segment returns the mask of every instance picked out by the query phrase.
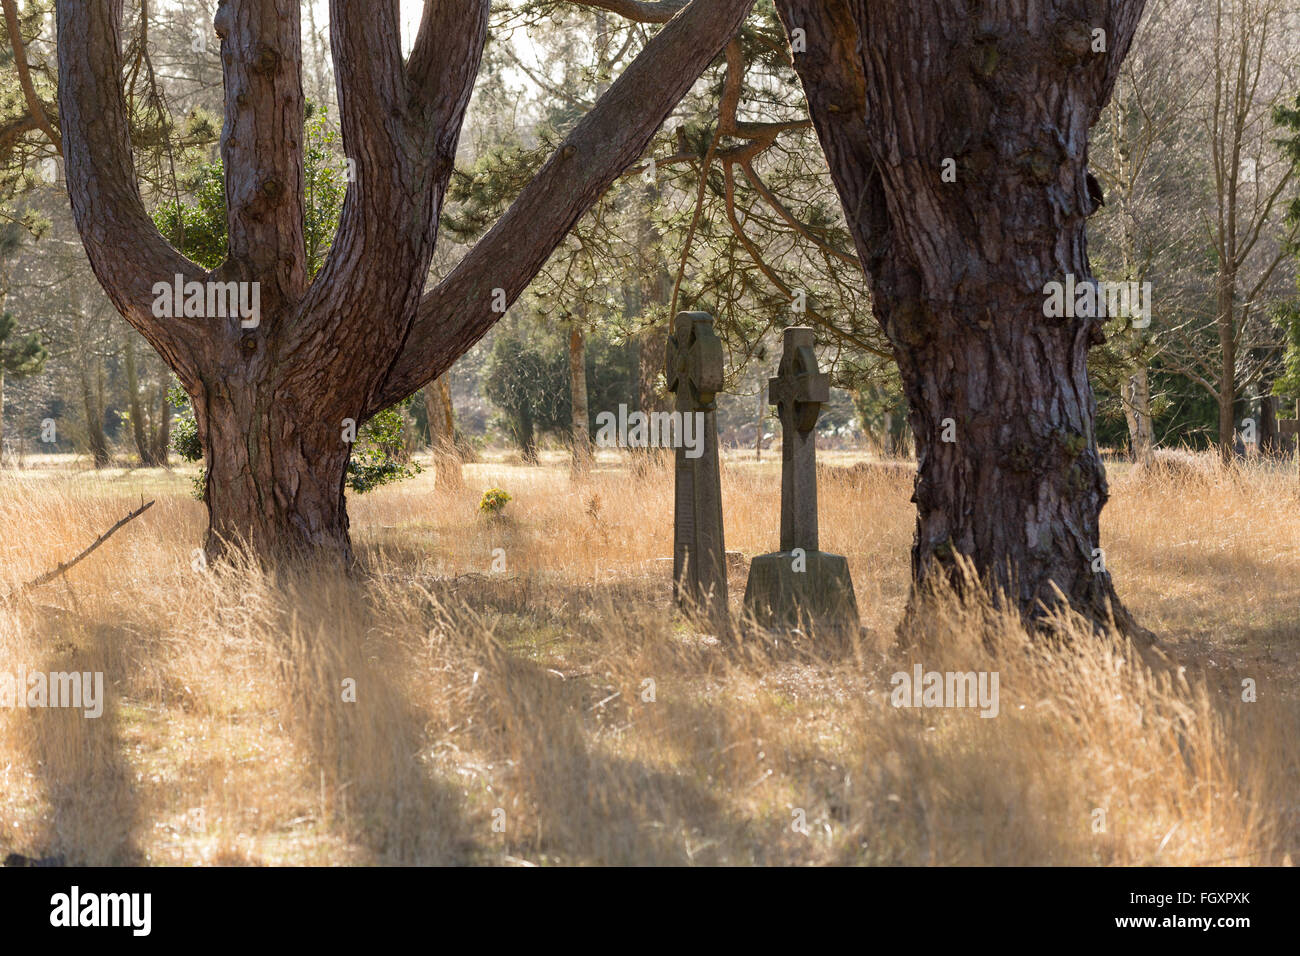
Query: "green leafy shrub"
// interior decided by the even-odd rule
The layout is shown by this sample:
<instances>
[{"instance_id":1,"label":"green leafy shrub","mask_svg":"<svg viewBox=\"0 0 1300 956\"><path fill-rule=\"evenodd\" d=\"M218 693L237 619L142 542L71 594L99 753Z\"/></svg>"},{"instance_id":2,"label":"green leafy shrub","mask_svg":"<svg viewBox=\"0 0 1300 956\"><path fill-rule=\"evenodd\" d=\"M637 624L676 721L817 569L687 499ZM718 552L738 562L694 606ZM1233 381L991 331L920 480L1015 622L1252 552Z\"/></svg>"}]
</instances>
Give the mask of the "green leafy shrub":
<instances>
[{"instance_id":1,"label":"green leafy shrub","mask_svg":"<svg viewBox=\"0 0 1300 956\"><path fill-rule=\"evenodd\" d=\"M491 516L499 516L503 511L506 505L513 498L505 491L498 488L485 490L478 506L480 511Z\"/></svg>"},{"instance_id":2,"label":"green leafy shrub","mask_svg":"<svg viewBox=\"0 0 1300 956\"><path fill-rule=\"evenodd\" d=\"M417 462L411 461L406 452L402 434L403 422L397 405L379 412L361 428L347 467L347 487L358 493L364 493L378 486L410 477L423 471Z\"/></svg>"}]
</instances>

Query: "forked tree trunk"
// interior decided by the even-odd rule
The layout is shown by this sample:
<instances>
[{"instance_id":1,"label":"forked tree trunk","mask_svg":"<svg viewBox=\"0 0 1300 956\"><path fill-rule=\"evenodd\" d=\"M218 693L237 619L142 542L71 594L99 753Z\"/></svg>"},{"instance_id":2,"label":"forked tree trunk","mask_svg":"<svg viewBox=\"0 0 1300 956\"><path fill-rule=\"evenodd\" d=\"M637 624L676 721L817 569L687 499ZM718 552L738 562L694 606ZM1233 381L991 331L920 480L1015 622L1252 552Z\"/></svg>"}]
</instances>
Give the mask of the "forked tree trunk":
<instances>
[{"instance_id":1,"label":"forked tree trunk","mask_svg":"<svg viewBox=\"0 0 1300 956\"><path fill-rule=\"evenodd\" d=\"M738 28L753 0L694 1L662 29L571 133L500 220L436 288L423 295L444 196L486 35L490 0L427 0L411 54L403 62L398 3L332 0L330 19L343 147L356 166L329 256L308 286L303 237L303 108L300 4L295 0L222 0L215 16L225 79L225 119L222 136L229 258L210 275L165 243L144 209L136 182L122 82L122 0L82 0L57 5L60 116L71 208L93 270L116 306L162 356L191 397L207 463L208 554L217 557L232 541L246 542L261 556L306 552L351 559L344 496L349 430L439 376L500 318L499 299L514 302L576 221L641 153L665 117ZM160 318L153 310L156 284L170 285L176 276L190 282L244 283L260 290L260 322L243 325L250 316L212 315Z\"/></svg>"},{"instance_id":2,"label":"forked tree trunk","mask_svg":"<svg viewBox=\"0 0 1300 956\"><path fill-rule=\"evenodd\" d=\"M316 552L351 560L344 492L350 445L344 441L344 420L323 408L311 406L256 382L237 381L211 382L205 398L194 405L207 468L206 501L209 512L210 549L218 553L231 544L246 545L259 554Z\"/></svg>"},{"instance_id":3,"label":"forked tree trunk","mask_svg":"<svg viewBox=\"0 0 1300 956\"><path fill-rule=\"evenodd\" d=\"M1062 0L1013 0L976 9L955 0L777 0L787 31L802 30L805 50L793 55L869 283L876 317L888 337L899 365L917 445L918 469L914 497L918 511L912 563L916 583L942 578L961 586L958 566L967 561L1033 622L1065 601L1097 622L1114 615L1121 627L1142 634L1117 599L1098 549L1098 523L1108 491L1094 433L1095 404L1085 365L1089 347L1102 340L1098 321L1044 316L1045 284L1089 276L1084 221L1092 209L1085 182L1088 130L1105 104L1143 8L1142 0L1091 3L1093 19L1080 19L1082 6ZM1107 52L1093 52L1099 30Z\"/></svg>"}]
</instances>

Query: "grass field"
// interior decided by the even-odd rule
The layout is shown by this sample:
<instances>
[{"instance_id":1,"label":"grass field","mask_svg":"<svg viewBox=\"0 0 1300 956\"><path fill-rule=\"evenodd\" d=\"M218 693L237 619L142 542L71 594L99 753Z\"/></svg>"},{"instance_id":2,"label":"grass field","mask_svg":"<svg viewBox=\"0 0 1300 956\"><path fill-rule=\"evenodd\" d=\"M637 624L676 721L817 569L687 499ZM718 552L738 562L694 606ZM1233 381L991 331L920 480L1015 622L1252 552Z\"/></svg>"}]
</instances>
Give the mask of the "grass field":
<instances>
[{"instance_id":1,"label":"grass field","mask_svg":"<svg viewBox=\"0 0 1300 956\"><path fill-rule=\"evenodd\" d=\"M349 502L361 575L299 569L270 576L245 562L198 572L190 564L206 522L183 470L91 470L52 456L0 474L0 593L72 557L146 497L158 502L63 578L0 604L0 671L103 671L109 700L99 720L68 710L0 709L0 850L90 864L1104 864L1291 863L1300 845L1300 488L1293 470L1184 458L1150 473L1114 467L1102 531L1107 565L1137 618L1160 635L1172 666L1152 674L1116 643L1078 633L1070 649L1044 649L986 606L935 605L923 640L903 646L894 635L907 595L912 519L908 470L828 453L820 477L822 547L849 557L865 632L852 648L748 641L736 650L694 631L670 608L672 475L666 459L638 477L612 456L586 481L575 484L558 455L533 468L498 460L466 466L464 491L438 491L431 471ZM747 558L777 547L780 464L735 456L723 464L727 547L744 553L729 571L733 608L743 594ZM1000 714L985 720L974 710L891 707L891 673L924 669L998 671ZM514 497L498 521L477 512L481 491L498 485ZM1243 701L1243 679L1255 681L1257 700Z\"/></svg>"}]
</instances>

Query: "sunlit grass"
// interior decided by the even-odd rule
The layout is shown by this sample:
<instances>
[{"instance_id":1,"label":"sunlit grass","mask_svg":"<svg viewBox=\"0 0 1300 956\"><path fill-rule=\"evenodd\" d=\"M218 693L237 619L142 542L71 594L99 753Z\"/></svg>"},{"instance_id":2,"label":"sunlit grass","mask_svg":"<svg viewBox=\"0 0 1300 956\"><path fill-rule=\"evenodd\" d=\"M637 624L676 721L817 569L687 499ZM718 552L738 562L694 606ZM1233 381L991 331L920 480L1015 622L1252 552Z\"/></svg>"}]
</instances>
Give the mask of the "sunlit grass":
<instances>
[{"instance_id":1,"label":"sunlit grass","mask_svg":"<svg viewBox=\"0 0 1300 956\"><path fill-rule=\"evenodd\" d=\"M146 496L158 503L66 576L0 608L0 670L104 670L110 704L99 721L65 711L0 710L0 850L88 863L660 863L1165 864L1285 862L1300 844L1297 660L1300 637L1300 491L1293 470L1221 469L1206 457L1151 473L1115 468L1103 525L1107 564L1137 617L1162 635L1175 668L1152 675L1117 644L1077 632L1069 650L1032 646L1018 626L985 607L934 606L925 640L902 647L893 633L905 601L913 520L907 471L827 453L820 488L822 547L849 557L865 632L855 648L748 644L734 651L696 633L671 611L671 472L666 458L639 476L611 455L586 482L573 482L558 453L538 468L498 459L466 467L463 491L437 491L431 471L350 502L361 576L294 568L272 576L243 561L199 575L190 566L206 521L182 471L82 472L55 458L0 477L0 590L6 591L75 554ZM780 463L736 456L723 467L727 546L749 557L777 547ZM928 670L998 670L1001 715L983 720L975 710L893 709L889 676L917 664ZM495 485L513 496L500 520L478 513L481 492ZM745 585L742 563L729 580L735 608ZM1242 679L1256 681L1258 701L1242 701Z\"/></svg>"}]
</instances>

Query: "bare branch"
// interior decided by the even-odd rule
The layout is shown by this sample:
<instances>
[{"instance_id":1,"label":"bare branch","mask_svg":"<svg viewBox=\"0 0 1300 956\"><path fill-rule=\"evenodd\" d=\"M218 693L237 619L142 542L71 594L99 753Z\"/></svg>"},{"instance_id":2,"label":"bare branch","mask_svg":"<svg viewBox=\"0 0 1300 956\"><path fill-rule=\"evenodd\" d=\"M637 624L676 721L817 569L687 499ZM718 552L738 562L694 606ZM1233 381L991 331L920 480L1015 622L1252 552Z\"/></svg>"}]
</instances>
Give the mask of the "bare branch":
<instances>
[{"instance_id":1,"label":"bare branch","mask_svg":"<svg viewBox=\"0 0 1300 956\"><path fill-rule=\"evenodd\" d=\"M55 568L24 584L5 595L4 601L52 581L65 573L94 551L119 529L132 520L142 514L156 502L151 500L122 518L100 536L89 546L69 561L61 563Z\"/></svg>"}]
</instances>

